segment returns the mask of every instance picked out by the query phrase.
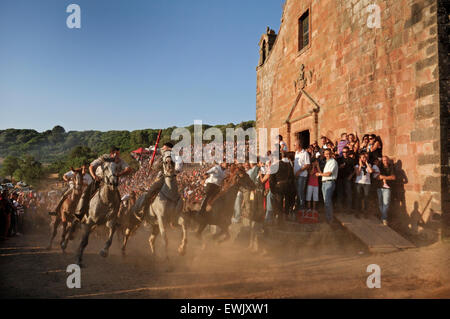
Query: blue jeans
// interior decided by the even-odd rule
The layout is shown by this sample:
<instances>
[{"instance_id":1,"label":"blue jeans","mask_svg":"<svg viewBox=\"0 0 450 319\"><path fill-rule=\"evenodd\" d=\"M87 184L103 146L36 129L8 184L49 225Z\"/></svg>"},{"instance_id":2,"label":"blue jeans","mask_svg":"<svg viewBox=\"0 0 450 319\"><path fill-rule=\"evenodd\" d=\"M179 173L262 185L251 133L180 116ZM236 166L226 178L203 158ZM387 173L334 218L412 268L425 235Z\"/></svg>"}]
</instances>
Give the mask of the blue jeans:
<instances>
[{"instance_id":1,"label":"blue jeans","mask_svg":"<svg viewBox=\"0 0 450 319\"><path fill-rule=\"evenodd\" d=\"M297 188L297 199L298 207L300 208L304 208L305 206L306 197L305 190L307 177L304 177L300 176L298 177L297 178L296 184Z\"/></svg>"},{"instance_id":2,"label":"blue jeans","mask_svg":"<svg viewBox=\"0 0 450 319\"><path fill-rule=\"evenodd\" d=\"M365 210L367 213L368 205L368 201L371 184L366 184L356 183L356 189L358 201L358 208L361 212L361 210Z\"/></svg>"},{"instance_id":3,"label":"blue jeans","mask_svg":"<svg viewBox=\"0 0 450 319\"><path fill-rule=\"evenodd\" d=\"M328 222L331 222L333 218L333 206L332 197L335 189L335 185L336 185L335 181L327 181L329 182L324 181L323 183L322 181L322 190L325 206L326 218Z\"/></svg>"},{"instance_id":4,"label":"blue jeans","mask_svg":"<svg viewBox=\"0 0 450 319\"><path fill-rule=\"evenodd\" d=\"M268 222L272 221L273 217L273 206L272 199L273 195L270 190L266 197L266 210L265 221Z\"/></svg>"},{"instance_id":5,"label":"blue jeans","mask_svg":"<svg viewBox=\"0 0 450 319\"><path fill-rule=\"evenodd\" d=\"M387 214L389 209L391 198L391 189L383 188L378 188L377 190L379 207L381 214L381 219L383 220L387 220Z\"/></svg>"}]
</instances>

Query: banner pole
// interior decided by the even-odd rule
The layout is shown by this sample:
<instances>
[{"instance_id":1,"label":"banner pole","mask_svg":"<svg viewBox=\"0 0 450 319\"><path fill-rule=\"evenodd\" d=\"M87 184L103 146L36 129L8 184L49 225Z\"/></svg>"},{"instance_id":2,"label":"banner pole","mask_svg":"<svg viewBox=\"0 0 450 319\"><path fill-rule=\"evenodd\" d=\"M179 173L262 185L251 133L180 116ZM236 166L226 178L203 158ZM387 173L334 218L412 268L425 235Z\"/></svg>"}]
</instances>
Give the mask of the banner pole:
<instances>
[{"instance_id":1,"label":"banner pole","mask_svg":"<svg viewBox=\"0 0 450 319\"><path fill-rule=\"evenodd\" d=\"M150 163L150 170L153 164L156 153L160 139L161 133L162 133L162 129L160 129L158 134L155 146L152 157Z\"/></svg>"}]
</instances>

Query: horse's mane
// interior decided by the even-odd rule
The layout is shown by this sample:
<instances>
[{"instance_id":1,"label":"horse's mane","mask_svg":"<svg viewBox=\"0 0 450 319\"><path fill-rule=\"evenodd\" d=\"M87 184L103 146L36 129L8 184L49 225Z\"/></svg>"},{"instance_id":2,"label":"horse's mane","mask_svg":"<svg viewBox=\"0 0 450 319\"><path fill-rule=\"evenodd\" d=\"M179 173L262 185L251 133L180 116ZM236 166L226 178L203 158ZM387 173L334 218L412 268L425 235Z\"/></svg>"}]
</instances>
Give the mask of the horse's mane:
<instances>
[{"instance_id":1,"label":"horse's mane","mask_svg":"<svg viewBox=\"0 0 450 319\"><path fill-rule=\"evenodd\" d=\"M238 175L240 173L245 173L245 171L243 167L234 164L230 167L228 176L225 179L221 190L217 197L219 197L221 194L226 192L237 183Z\"/></svg>"}]
</instances>

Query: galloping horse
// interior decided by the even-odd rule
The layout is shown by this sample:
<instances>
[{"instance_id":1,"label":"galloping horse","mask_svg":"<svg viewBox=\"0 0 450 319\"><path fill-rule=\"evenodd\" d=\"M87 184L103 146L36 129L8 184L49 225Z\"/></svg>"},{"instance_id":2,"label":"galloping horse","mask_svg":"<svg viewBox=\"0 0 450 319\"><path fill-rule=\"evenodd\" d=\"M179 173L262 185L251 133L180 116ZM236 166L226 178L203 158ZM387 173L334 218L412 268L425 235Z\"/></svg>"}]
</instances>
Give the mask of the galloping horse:
<instances>
[{"instance_id":1,"label":"galloping horse","mask_svg":"<svg viewBox=\"0 0 450 319\"><path fill-rule=\"evenodd\" d=\"M125 256L126 246L128 242L130 235L134 233L138 228L140 226L141 222L132 212L131 208L135 205L136 199L136 194L133 192L129 199L127 200L126 204L122 201L121 207L119 211L118 218L118 232L123 235L121 250L123 256Z\"/></svg>"},{"instance_id":2,"label":"galloping horse","mask_svg":"<svg viewBox=\"0 0 450 319\"><path fill-rule=\"evenodd\" d=\"M187 238L186 221L183 212L183 199L179 196L174 164L170 155L170 151L167 151L163 156L163 164L164 184L154 200L145 212L144 217L147 223L151 225L151 234L149 238L150 251L153 256L155 252L154 242L158 234L160 234L164 241L164 247L165 259L168 263L168 239L166 230L169 223L173 225L178 224L182 230L182 238L181 243L178 248L178 253L183 256L186 252Z\"/></svg>"},{"instance_id":3,"label":"galloping horse","mask_svg":"<svg viewBox=\"0 0 450 319\"><path fill-rule=\"evenodd\" d=\"M206 225L216 225L220 227L220 232L215 234L213 238L216 239L225 234L225 237L219 242L222 242L230 238L229 228L234 211L235 200L239 189L244 188L251 190L255 190L256 186L245 171L243 167L234 165L230 169L230 174L225 180L221 191L211 202L207 204L206 212L198 214L199 204L196 210L190 210L187 214L198 223L198 229L196 233L196 236L201 239L201 235Z\"/></svg>"},{"instance_id":4,"label":"galloping horse","mask_svg":"<svg viewBox=\"0 0 450 319\"><path fill-rule=\"evenodd\" d=\"M65 199L60 208L56 213L55 219L53 223L53 229L49 244L46 249L51 249L53 241L57 233L58 226L62 223L63 228L60 245L63 251L64 252L68 242L72 237L79 220L74 214L77 204L82 194L83 180L82 168L76 169L71 168L75 174L73 178L74 182L72 193Z\"/></svg>"},{"instance_id":5,"label":"galloping horse","mask_svg":"<svg viewBox=\"0 0 450 319\"><path fill-rule=\"evenodd\" d=\"M101 165L103 175L99 189L94 195L90 201L88 214L82 219L82 239L79 246L77 254L77 264L81 266L83 252L88 243L90 233L93 227L106 224L109 229L109 237L100 253L101 257L107 257L109 248L111 245L116 228L116 222L118 211L120 207L120 195L118 189L119 180L118 173L118 165L113 161L107 161Z\"/></svg>"}]
</instances>

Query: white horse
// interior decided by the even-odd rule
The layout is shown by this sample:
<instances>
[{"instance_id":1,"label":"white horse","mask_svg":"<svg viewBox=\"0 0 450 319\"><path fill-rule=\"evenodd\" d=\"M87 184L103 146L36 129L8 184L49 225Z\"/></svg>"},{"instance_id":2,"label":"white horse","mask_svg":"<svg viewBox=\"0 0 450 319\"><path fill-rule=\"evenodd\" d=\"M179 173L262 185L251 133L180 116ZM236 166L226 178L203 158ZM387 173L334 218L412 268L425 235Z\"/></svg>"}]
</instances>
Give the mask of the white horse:
<instances>
[{"instance_id":1,"label":"white horse","mask_svg":"<svg viewBox=\"0 0 450 319\"><path fill-rule=\"evenodd\" d=\"M118 185L119 181L117 164L113 160L104 162L101 167L103 175L99 189L95 194L90 201L88 214L82 219L82 239L79 246L77 256L77 264L81 265L83 252L88 243L89 236L94 226L102 225L106 224L109 229L109 237L100 253L101 257L107 257L116 228L116 222L118 211L120 207L120 194L118 190Z\"/></svg>"},{"instance_id":2,"label":"white horse","mask_svg":"<svg viewBox=\"0 0 450 319\"><path fill-rule=\"evenodd\" d=\"M178 253L183 256L186 252L187 240L186 219L183 215L183 200L179 195L174 166L174 163L169 155L170 151L163 158L164 183L160 191L145 213L144 217L147 223L151 225L151 234L149 238L150 251L153 256L155 252L154 242L158 234L160 234L164 241L164 249L165 259L168 263L168 239L166 231L170 222L172 225L177 224L181 226L182 234L181 242L178 248Z\"/></svg>"}]
</instances>

